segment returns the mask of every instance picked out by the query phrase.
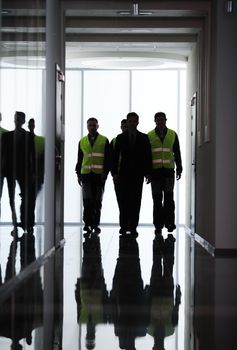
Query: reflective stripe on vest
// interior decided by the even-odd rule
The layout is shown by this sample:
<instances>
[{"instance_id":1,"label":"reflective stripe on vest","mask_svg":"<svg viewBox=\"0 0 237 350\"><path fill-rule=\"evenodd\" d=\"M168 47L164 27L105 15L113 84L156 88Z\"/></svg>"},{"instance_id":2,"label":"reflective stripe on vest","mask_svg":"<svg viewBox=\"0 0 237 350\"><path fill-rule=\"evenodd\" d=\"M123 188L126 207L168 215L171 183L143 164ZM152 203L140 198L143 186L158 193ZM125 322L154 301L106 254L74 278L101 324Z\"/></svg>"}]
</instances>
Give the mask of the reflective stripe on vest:
<instances>
[{"instance_id":1,"label":"reflective stripe on vest","mask_svg":"<svg viewBox=\"0 0 237 350\"><path fill-rule=\"evenodd\" d=\"M81 174L87 174L91 172L97 173L98 174L102 174L103 172L104 156L104 151L107 138L104 136L99 134L96 138L96 139L92 147L91 145L88 136L83 137L80 142L80 146L82 150L83 154L83 158L81 170Z\"/></svg>"},{"instance_id":2,"label":"reflective stripe on vest","mask_svg":"<svg viewBox=\"0 0 237 350\"><path fill-rule=\"evenodd\" d=\"M148 135L150 142L152 150L152 157L153 169L157 169L162 167L167 168L173 169L175 165L174 162L173 146L175 139L175 133L173 130L169 129L168 128L167 133L163 141L163 144L162 142L157 134L156 133L154 128L153 130L148 133Z\"/></svg>"}]
</instances>

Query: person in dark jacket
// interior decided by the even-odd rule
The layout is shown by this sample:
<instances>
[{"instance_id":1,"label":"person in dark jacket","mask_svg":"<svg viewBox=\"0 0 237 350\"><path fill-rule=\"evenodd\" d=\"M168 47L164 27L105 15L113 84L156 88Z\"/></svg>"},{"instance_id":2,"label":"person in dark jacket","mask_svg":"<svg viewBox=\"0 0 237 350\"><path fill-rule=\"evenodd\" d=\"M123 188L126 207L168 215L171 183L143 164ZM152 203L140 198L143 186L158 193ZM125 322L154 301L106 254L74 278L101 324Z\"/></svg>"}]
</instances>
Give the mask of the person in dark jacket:
<instances>
[{"instance_id":1,"label":"person in dark jacket","mask_svg":"<svg viewBox=\"0 0 237 350\"><path fill-rule=\"evenodd\" d=\"M139 218L144 177L148 182L151 170L151 149L148 137L147 135L137 130L137 128L139 121L139 116L134 111L127 114L127 123L128 131L118 135L116 139L113 156L112 171L113 180L117 189L117 196L120 214L119 218L120 226L120 234L125 234L130 231L134 236L138 236L137 227L139 222Z\"/></svg>"},{"instance_id":2,"label":"person in dark jacket","mask_svg":"<svg viewBox=\"0 0 237 350\"><path fill-rule=\"evenodd\" d=\"M0 218L1 216L1 200L3 187L4 179L4 171L2 161L2 134L9 131L1 127L1 124L0 127ZM2 120L2 115L0 111L0 124Z\"/></svg>"},{"instance_id":3,"label":"person in dark jacket","mask_svg":"<svg viewBox=\"0 0 237 350\"><path fill-rule=\"evenodd\" d=\"M175 165L176 167L176 178L178 181L181 177L182 171L182 163L178 136L175 131L167 128L166 125L166 114L162 112L157 112L154 117L156 127L148 133L152 151L152 168L151 185L153 201L153 221L155 228L155 234L160 235L164 226L168 229L168 232L172 232L176 228L175 221L175 205L173 196L175 177Z\"/></svg>"}]
</instances>

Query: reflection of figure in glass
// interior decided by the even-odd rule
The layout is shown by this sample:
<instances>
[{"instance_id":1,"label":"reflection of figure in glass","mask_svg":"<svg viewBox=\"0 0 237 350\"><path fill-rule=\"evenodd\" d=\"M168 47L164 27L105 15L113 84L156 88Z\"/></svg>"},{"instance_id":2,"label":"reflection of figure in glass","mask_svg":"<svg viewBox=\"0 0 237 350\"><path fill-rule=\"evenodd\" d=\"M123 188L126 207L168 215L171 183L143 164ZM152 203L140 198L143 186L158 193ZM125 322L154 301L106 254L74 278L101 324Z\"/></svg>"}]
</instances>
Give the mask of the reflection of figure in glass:
<instances>
[{"instance_id":1,"label":"reflection of figure in glass","mask_svg":"<svg viewBox=\"0 0 237 350\"><path fill-rule=\"evenodd\" d=\"M23 349L23 347L20 343L21 340L26 339L26 342L29 346L32 342L32 331L36 328L42 326L43 320L43 294L41 278L38 270L34 274L23 280L10 296L1 302L0 313L0 336L6 337L12 339L11 349ZM21 270L35 260L35 239L33 235L23 234L19 241L14 239L11 244L6 268L5 283L11 279L16 275L16 256L18 247L20 244L20 258Z\"/></svg>"},{"instance_id":2,"label":"reflection of figure in glass","mask_svg":"<svg viewBox=\"0 0 237 350\"><path fill-rule=\"evenodd\" d=\"M152 168L151 185L153 201L153 221L155 228L155 234L161 234L164 226L167 228L168 232L172 232L176 228L175 223L175 205L173 195L175 177L174 174L176 165L176 178L178 181L181 177L182 171L182 165L180 149L178 136L175 131L166 127L166 114L162 112L156 112L154 119L156 125L155 129L149 132L148 135L152 150Z\"/></svg>"},{"instance_id":3,"label":"reflection of figure in glass","mask_svg":"<svg viewBox=\"0 0 237 350\"><path fill-rule=\"evenodd\" d=\"M0 111L0 218L1 216L1 201L3 185L5 175L4 172L2 160L2 134L6 132L7 132L7 130L1 127L2 115Z\"/></svg>"},{"instance_id":4,"label":"reflection of figure in glass","mask_svg":"<svg viewBox=\"0 0 237 350\"><path fill-rule=\"evenodd\" d=\"M135 238L129 235L124 236L120 236L119 256L117 262L113 279L113 284L110 295L111 320L114 324L115 333L119 340L119 345L120 349L135 350L135 339L138 337L142 337L146 335L147 315L146 309L145 294L143 286L143 281L141 277L141 273L138 244Z\"/></svg>"},{"instance_id":5,"label":"reflection of figure in glass","mask_svg":"<svg viewBox=\"0 0 237 350\"><path fill-rule=\"evenodd\" d=\"M148 333L154 337L154 343L153 350L165 350L164 345L164 339L174 333L174 329L178 322L178 314L181 295L180 288L177 284L174 298L173 266L174 264L174 249L175 239L172 234L168 234L168 237L162 242L157 236L153 242L153 263L150 281L150 286L146 286L146 290L148 299L150 319L148 329Z\"/></svg>"},{"instance_id":6,"label":"reflection of figure in glass","mask_svg":"<svg viewBox=\"0 0 237 350\"><path fill-rule=\"evenodd\" d=\"M83 256L81 277L77 279L75 294L77 305L78 324L86 324L87 328L86 339L86 348L91 349L95 348L95 338L96 326L97 324L106 323L107 319L107 311L108 295L105 283L101 258L101 253L100 240L98 236L93 233L91 236L86 238L83 244Z\"/></svg>"},{"instance_id":7,"label":"reflection of figure in glass","mask_svg":"<svg viewBox=\"0 0 237 350\"><path fill-rule=\"evenodd\" d=\"M42 136L36 135L34 131L35 129L35 119L31 118L28 123L28 128L30 132L34 137L35 149L35 177L36 195L41 189L44 182L44 163L45 143L45 138Z\"/></svg>"},{"instance_id":8,"label":"reflection of figure in glass","mask_svg":"<svg viewBox=\"0 0 237 350\"><path fill-rule=\"evenodd\" d=\"M102 204L105 182L110 169L110 152L108 139L97 131L99 127L97 118L88 118L87 123L88 135L81 138L78 147L78 155L76 167L76 172L79 184L82 188L83 204L84 209L83 214L83 220L85 224L84 231L90 232L93 231L100 234L100 227L99 229Z\"/></svg>"},{"instance_id":9,"label":"reflection of figure in glass","mask_svg":"<svg viewBox=\"0 0 237 350\"><path fill-rule=\"evenodd\" d=\"M25 122L25 113L21 112L16 112L14 117L15 129L6 133L2 134L2 159L4 171L7 179L10 203L12 214L12 220L15 230L17 226L17 217L15 207L15 195L16 181L20 188L21 203L20 210L20 222L18 225L30 233L34 225L34 217L32 217L30 207L32 206L31 199L29 195L32 187L32 182L34 175L35 163L34 139L30 133L23 129L23 125Z\"/></svg>"},{"instance_id":10,"label":"reflection of figure in glass","mask_svg":"<svg viewBox=\"0 0 237 350\"><path fill-rule=\"evenodd\" d=\"M31 205L30 209L31 211L30 217L34 217L35 215L35 208L36 200L37 196L42 188L42 186L44 182L44 166L45 144L45 138L42 136L37 135L34 133L35 127L35 121L32 117L28 123L28 128L30 132L34 139L35 153L35 165L34 176L32 184L32 190L30 191L31 201L30 199Z\"/></svg>"},{"instance_id":11,"label":"reflection of figure in glass","mask_svg":"<svg viewBox=\"0 0 237 350\"><path fill-rule=\"evenodd\" d=\"M139 123L139 116L134 112L127 113L127 125L128 131L120 134L116 138L116 140L113 155L112 169L111 171L114 183L117 189L119 209L120 234L124 235L130 231L132 235L137 236L137 228L139 221L139 217L141 202L144 176L148 182L152 164L151 157L151 149L148 137L147 135L137 130L137 127Z\"/></svg>"}]
</instances>

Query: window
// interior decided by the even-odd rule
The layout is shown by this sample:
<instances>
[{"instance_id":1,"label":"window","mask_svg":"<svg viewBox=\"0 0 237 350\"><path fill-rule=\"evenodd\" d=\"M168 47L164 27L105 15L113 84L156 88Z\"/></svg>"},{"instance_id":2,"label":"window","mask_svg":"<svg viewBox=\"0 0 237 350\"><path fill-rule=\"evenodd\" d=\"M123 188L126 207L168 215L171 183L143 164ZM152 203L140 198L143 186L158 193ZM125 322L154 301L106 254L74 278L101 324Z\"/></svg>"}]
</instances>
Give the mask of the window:
<instances>
[{"instance_id":1,"label":"window","mask_svg":"<svg viewBox=\"0 0 237 350\"><path fill-rule=\"evenodd\" d=\"M154 120L154 114L158 111L164 111L167 115L167 126L175 130L180 138L182 157L185 161L185 130L179 135L179 125L185 123L186 83L186 69L161 69L158 70L68 70L66 74L66 114L65 123L66 127L65 150L65 222L76 223L81 222L81 191L77 183L75 169L78 143L82 135L87 135L86 122L89 117L96 117L99 122L99 132L104 135L110 140L120 132L120 125L121 119L125 118L129 111L136 111L140 117L139 130L146 133L155 127ZM118 209L111 176L109 175L105 188L101 218L101 223L118 223ZM140 220L140 224L152 224L152 202L150 185L144 184ZM176 199L176 205L181 207L179 220L184 221L184 204L185 194ZM181 187L184 192L184 180ZM178 182L174 191L177 193Z\"/></svg>"}]
</instances>

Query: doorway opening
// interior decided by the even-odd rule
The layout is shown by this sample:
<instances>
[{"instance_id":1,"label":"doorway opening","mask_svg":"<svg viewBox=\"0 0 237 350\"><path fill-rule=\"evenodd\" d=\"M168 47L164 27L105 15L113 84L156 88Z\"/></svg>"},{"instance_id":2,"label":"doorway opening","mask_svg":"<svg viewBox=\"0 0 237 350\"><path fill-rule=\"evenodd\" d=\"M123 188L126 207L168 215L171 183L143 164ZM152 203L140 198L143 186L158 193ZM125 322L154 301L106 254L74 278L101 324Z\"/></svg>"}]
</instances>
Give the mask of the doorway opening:
<instances>
[{"instance_id":1,"label":"doorway opening","mask_svg":"<svg viewBox=\"0 0 237 350\"><path fill-rule=\"evenodd\" d=\"M153 60L152 64L146 57L127 60L127 66L118 64L121 59L114 57L109 59L109 68L106 68L108 61L108 56L103 61L102 57L93 57L93 60L87 60L73 61L71 57L66 58L66 91L65 114L65 192L64 196L65 204L64 216L65 224L82 224L81 205L81 192L76 179L75 168L77 157L77 149L80 138L87 133L86 122L89 117L96 117L99 122L99 132L110 140L120 133L120 123L129 111L135 111L140 117L138 129L146 134L155 127L154 120L154 114L159 111L164 111L167 116L167 126L176 131L179 137L184 171L181 181L177 182L175 187L176 221L183 226L185 222L185 193L186 133L186 62L165 60L161 63L159 58L159 64ZM119 214L111 175L109 175L106 184L102 207L101 224L106 225L113 225L118 223ZM150 185L144 184L140 220L140 225L152 225L152 201Z\"/></svg>"}]
</instances>

